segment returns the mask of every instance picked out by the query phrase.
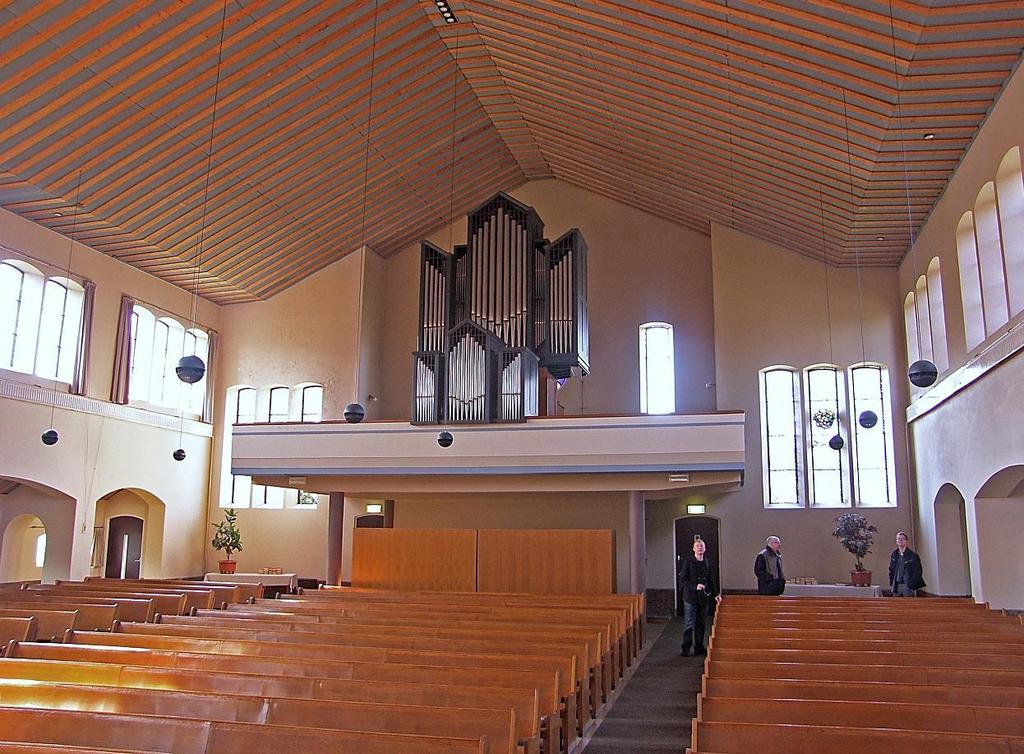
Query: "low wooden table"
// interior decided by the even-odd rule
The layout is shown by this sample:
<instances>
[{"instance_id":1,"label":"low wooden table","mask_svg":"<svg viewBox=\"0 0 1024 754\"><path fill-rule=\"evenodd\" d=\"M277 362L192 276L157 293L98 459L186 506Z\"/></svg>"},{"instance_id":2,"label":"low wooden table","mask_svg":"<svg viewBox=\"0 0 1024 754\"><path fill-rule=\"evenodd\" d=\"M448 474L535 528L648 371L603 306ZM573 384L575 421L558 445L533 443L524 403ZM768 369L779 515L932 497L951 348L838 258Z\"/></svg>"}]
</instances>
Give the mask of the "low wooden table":
<instances>
[{"instance_id":1,"label":"low wooden table","mask_svg":"<svg viewBox=\"0 0 1024 754\"><path fill-rule=\"evenodd\" d=\"M246 573L223 574L219 573L206 573L204 580L210 582L263 583L263 597L275 597L282 592L295 593L297 586L297 575L293 573L270 574Z\"/></svg>"},{"instance_id":2,"label":"low wooden table","mask_svg":"<svg viewBox=\"0 0 1024 754\"><path fill-rule=\"evenodd\" d=\"M882 597L882 587L878 585L860 587L847 584L799 584L787 583L784 592L784 596L796 597L813 596L818 597L863 598Z\"/></svg>"}]
</instances>

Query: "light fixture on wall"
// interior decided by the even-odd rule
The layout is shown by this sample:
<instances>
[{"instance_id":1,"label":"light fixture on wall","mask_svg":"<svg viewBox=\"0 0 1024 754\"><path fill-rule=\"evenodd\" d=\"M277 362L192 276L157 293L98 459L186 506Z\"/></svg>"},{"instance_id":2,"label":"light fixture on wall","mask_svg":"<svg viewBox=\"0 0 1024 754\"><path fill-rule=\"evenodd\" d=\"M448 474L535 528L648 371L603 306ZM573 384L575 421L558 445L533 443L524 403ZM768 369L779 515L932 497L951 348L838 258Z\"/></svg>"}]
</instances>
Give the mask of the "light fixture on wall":
<instances>
[{"instance_id":1,"label":"light fixture on wall","mask_svg":"<svg viewBox=\"0 0 1024 754\"><path fill-rule=\"evenodd\" d=\"M686 511L688 515L701 515L705 514L706 506L702 504L688 504L686 507Z\"/></svg>"},{"instance_id":2,"label":"light fixture on wall","mask_svg":"<svg viewBox=\"0 0 1024 754\"><path fill-rule=\"evenodd\" d=\"M224 0L222 14L214 88L210 130L207 154L207 164L200 227L194 264L190 330L195 331L197 316L201 265L205 235L212 163L223 59L227 9L227 0ZM180 381L191 386L201 381L206 374L207 366L201 357L196 354L183 354L175 368L175 374ZM180 447L171 454L174 460L180 462L186 459L186 451ZM183 436L184 407L179 418L179 445ZM183 351L188 338L182 337L182 345Z\"/></svg>"},{"instance_id":3,"label":"light fixture on wall","mask_svg":"<svg viewBox=\"0 0 1024 754\"><path fill-rule=\"evenodd\" d=\"M56 398L56 391L58 378L59 356L54 367L54 378L51 393L51 406L49 428L40 435L41 443L49 447L56 445L59 440L59 434L54 427ZM80 168L78 176L74 209L67 262L64 270L66 279L70 282L71 268L79 210L82 173ZM81 347L77 358L83 359L87 357ZM63 315L66 312L68 303L65 295ZM88 323L83 321L79 327L88 327Z\"/></svg>"},{"instance_id":4,"label":"light fixture on wall","mask_svg":"<svg viewBox=\"0 0 1024 754\"><path fill-rule=\"evenodd\" d=\"M908 228L912 263L912 277L917 274L918 269L913 218L912 211L906 143L901 102L901 90L898 66L894 17L892 1L889 0L889 13L896 106L896 120L900 133L900 139L904 176ZM930 387L937 380L938 372L937 366L930 359L919 359L909 366L908 378L913 385L922 388ZM930 141L935 135L930 132L923 137Z\"/></svg>"},{"instance_id":5,"label":"light fixture on wall","mask_svg":"<svg viewBox=\"0 0 1024 754\"><path fill-rule=\"evenodd\" d=\"M377 503L370 503L365 505L365 512L371 514L379 514L383 512L383 504Z\"/></svg>"}]
</instances>

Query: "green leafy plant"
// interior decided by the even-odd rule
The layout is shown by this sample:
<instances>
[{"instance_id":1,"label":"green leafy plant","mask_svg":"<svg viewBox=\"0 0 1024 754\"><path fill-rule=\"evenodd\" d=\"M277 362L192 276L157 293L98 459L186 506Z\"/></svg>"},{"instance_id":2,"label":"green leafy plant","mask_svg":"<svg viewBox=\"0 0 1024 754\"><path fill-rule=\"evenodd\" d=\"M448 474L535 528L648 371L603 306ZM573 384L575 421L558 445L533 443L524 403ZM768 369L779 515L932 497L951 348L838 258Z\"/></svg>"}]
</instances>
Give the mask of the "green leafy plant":
<instances>
[{"instance_id":1,"label":"green leafy plant","mask_svg":"<svg viewBox=\"0 0 1024 754\"><path fill-rule=\"evenodd\" d=\"M857 513L850 512L836 517L836 527L833 534L847 551L856 557L855 571L865 571L862 560L871 550L873 543L873 534L877 532L877 528L869 523L865 517Z\"/></svg>"},{"instance_id":2,"label":"green leafy plant","mask_svg":"<svg viewBox=\"0 0 1024 754\"><path fill-rule=\"evenodd\" d=\"M224 514L225 521L211 524L215 530L215 534L211 542L212 547L216 550L221 550L225 552L227 560L231 560L232 553L242 551L242 546L240 532L237 527L237 512L233 509L225 509Z\"/></svg>"}]
</instances>

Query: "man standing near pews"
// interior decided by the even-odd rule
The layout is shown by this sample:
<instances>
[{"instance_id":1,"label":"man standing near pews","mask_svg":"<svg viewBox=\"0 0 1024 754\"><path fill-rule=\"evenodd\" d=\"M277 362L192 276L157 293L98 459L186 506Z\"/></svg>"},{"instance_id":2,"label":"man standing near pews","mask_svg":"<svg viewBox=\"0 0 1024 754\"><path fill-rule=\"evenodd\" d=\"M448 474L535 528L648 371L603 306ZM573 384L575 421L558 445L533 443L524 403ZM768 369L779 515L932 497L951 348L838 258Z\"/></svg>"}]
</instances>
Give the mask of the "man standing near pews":
<instances>
[{"instance_id":1,"label":"man standing near pews","mask_svg":"<svg viewBox=\"0 0 1024 754\"><path fill-rule=\"evenodd\" d=\"M702 539L696 537L693 544L693 552L684 559L681 571L681 581L683 588L684 614L684 625L681 652L683 656L706 653L705 640L709 602L713 598L720 603L721 597L716 595L718 590L714 582L713 570L712 566L705 556L706 546Z\"/></svg>"},{"instance_id":2,"label":"man standing near pews","mask_svg":"<svg viewBox=\"0 0 1024 754\"><path fill-rule=\"evenodd\" d=\"M781 552L781 539L775 535L767 537L765 549L758 553L754 565L754 573L757 578L759 595L782 595L785 588L785 578L783 568Z\"/></svg>"},{"instance_id":3,"label":"man standing near pews","mask_svg":"<svg viewBox=\"0 0 1024 754\"><path fill-rule=\"evenodd\" d=\"M896 536L897 547L891 554L889 569L889 581L893 596L902 597L916 597L916 590L926 586L922 576L922 566L919 555L908 547L908 538L906 532L900 531Z\"/></svg>"}]
</instances>

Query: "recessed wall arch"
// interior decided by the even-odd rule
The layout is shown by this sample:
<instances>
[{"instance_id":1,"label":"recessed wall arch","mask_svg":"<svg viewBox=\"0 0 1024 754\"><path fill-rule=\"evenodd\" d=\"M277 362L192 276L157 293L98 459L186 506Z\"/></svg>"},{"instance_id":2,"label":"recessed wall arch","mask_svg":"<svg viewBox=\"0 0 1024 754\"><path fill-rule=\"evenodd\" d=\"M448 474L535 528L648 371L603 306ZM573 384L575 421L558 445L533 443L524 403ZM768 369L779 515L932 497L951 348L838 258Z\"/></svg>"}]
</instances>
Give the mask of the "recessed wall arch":
<instances>
[{"instance_id":1,"label":"recessed wall arch","mask_svg":"<svg viewBox=\"0 0 1024 754\"><path fill-rule=\"evenodd\" d=\"M76 515L76 500L71 496L46 484L16 476L0 475L0 565L0 580L11 577L15 562L34 564L38 533L46 533L46 542L42 570L34 570L31 577L51 581L70 578L72 552ZM43 528L32 529L35 525Z\"/></svg>"},{"instance_id":2,"label":"recessed wall arch","mask_svg":"<svg viewBox=\"0 0 1024 754\"><path fill-rule=\"evenodd\" d=\"M974 583L980 589L974 594L995 608L1024 609L1024 568L1021 564L1020 553L1024 551L1024 528L1019 524L1024 517L1024 463L1006 467L991 475L975 494L974 513L977 571L974 575Z\"/></svg>"},{"instance_id":3,"label":"recessed wall arch","mask_svg":"<svg viewBox=\"0 0 1024 754\"><path fill-rule=\"evenodd\" d=\"M970 551L967 524L966 502L962 493L954 484L947 482L940 486L933 501L936 536L935 541L936 582L930 591L946 596L965 596L973 593L970 559Z\"/></svg>"},{"instance_id":4,"label":"recessed wall arch","mask_svg":"<svg viewBox=\"0 0 1024 754\"><path fill-rule=\"evenodd\" d=\"M142 519L143 525L141 556L141 576L145 578L159 578L164 576L163 569L164 527L166 506L163 500L150 491L135 487L125 487L110 491L97 499L94 520L94 535L91 563L93 575L102 575L105 565L111 519L121 516L131 516Z\"/></svg>"}]
</instances>

